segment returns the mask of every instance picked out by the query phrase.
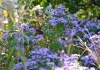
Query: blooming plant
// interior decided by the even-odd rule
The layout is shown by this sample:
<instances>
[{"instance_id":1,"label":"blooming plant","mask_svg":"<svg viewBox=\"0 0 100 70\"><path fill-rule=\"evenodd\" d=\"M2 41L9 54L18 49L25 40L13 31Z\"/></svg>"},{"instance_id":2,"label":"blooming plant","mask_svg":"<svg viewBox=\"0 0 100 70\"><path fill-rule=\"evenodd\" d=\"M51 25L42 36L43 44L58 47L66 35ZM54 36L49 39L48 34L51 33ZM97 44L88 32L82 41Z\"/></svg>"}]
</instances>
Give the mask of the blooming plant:
<instances>
[{"instance_id":1,"label":"blooming plant","mask_svg":"<svg viewBox=\"0 0 100 70\"><path fill-rule=\"evenodd\" d=\"M7 20L7 24L5 24L3 29L1 29L2 37L0 40L0 44L1 46L4 50L5 51L1 52L0 56L2 56L0 64L1 69L10 70L85 70L94 70L99 69L100 59L99 61L100 54L99 49L100 51L99 42L99 36L100 24L99 26L100 21L95 18L88 20L89 19L79 20L78 16L74 16L76 15L66 13L66 7L60 4L56 8L52 8L52 7L51 3L48 7L45 8L39 5L35 6L32 9L31 7L32 3L31 1L28 7L23 5L24 6L18 5L20 6L14 6L17 7L12 9L14 10L10 11L8 9L8 14L10 15L9 20L8 22ZM82 58L80 55L83 53L84 53L85 56L82 55ZM6 15L6 19L8 20L8 15ZM85 66L81 66L82 64L83 62ZM81 52L82 49L84 52ZM9 12L13 12L12 14ZM80 51L79 49L81 48L81 50ZM13 2L14 1L10 2L13 3ZM15 2L14 5L16 4ZM97 34L98 32L98 36Z\"/></svg>"}]
</instances>

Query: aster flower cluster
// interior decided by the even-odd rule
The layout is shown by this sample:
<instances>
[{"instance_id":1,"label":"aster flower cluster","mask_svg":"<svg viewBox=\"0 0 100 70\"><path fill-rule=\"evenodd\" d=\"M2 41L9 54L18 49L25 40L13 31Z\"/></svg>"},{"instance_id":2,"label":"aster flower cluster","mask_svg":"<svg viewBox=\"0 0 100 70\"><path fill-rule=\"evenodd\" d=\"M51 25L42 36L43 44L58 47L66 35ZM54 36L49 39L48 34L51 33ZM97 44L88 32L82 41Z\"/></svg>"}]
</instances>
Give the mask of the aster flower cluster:
<instances>
[{"instance_id":1,"label":"aster flower cluster","mask_svg":"<svg viewBox=\"0 0 100 70\"><path fill-rule=\"evenodd\" d=\"M89 47L96 56L95 58L97 59L94 61L99 61L100 59L100 32L98 32L98 34L91 35L88 39L89 39L90 43L88 45Z\"/></svg>"},{"instance_id":2,"label":"aster flower cluster","mask_svg":"<svg viewBox=\"0 0 100 70\"><path fill-rule=\"evenodd\" d=\"M31 50L30 57L31 58L27 58L26 56L26 62L27 60L26 65L27 70L38 70L36 69L41 70L51 70L57 62L58 64L60 60L57 59L59 59L58 54L51 51L49 50L51 49L45 48L35 48L32 52ZM22 62L15 64L14 68L11 70L17 70L15 69L24 70L24 66L23 66Z\"/></svg>"},{"instance_id":3,"label":"aster flower cluster","mask_svg":"<svg viewBox=\"0 0 100 70\"><path fill-rule=\"evenodd\" d=\"M36 34L36 29L32 28L26 24L24 23L18 26L18 28L19 30L12 32L6 32L2 34L2 36L4 39L8 39L14 37L16 37L16 42L17 44L15 48L17 50L24 50L24 48L25 44L24 46L25 43L32 44L37 44L38 42L39 41L43 39L43 34Z\"/></svg>"},{"instance_id":4,"label":"aster flower cluster","mask_svg":"<svg viewBox=\"0 0 100 70\"><path fill-rule=\"evenodd\" d=\"M83 67L79 65L77 59L78 61L78 57L81 56L77 54L73 54L69 56L67 54L66 55L64 51L60 52L60 56L56 53L49 50L51 49L45 48L35 48L32 52L31 50L30 58L27 58L26 56L26 62L27 60L25 67L26 65L27 70L38 70L36 69L41 70L85 70L83 69L91 70L95 70L95 68L93 68ZM18 62L20 63L15 64L14 68L11 70L16 70L16 69L20 70L24 70L24 66L23 66L22 62Z\"/></svg>"},{"instance_id":5,"label":"aster flower cluster","mask_svg":"<svg viewBox=\"0 0 100 70\"><path fill-rule=\"evenodd\" d=\"M91 55L87 55L82 57L81 56L81 60L84 60L85 61L84 65L92 64L96 63L95 62L92 56Z\"/></svg>"},{"instance_id":6,"label":"aster flower cluster","mask_svg":"<svg viewBox=\"0 0 100 70\"><path fill-rule=\"evenodd\" d=\"M24 23L20 25L18 25L17 30L18 31L10 32L6 32L3 34L2 35L3 38L7 40L8 39L15 37L16 38L16 42L15 49L18 50L23 50L21 51L27 50L27 47L25 46L29 45L28 49L32 46L37 44L38 42L43 40L44 42L44 43L47 42L45 46L50 48L54 46L52 49L56 49L58 48L59 43L55 43L56 41L60 43L61 45L65 46L70 42L70 38L72 38L71 44L72 47L74 43L75 44L80 45L77 36L81 37L83 41L89 41L88 44L89 48L95 53L100 53L99 51L100 49L99 43L100 41L100 33L97 35L94 34L100 30L100 25L98 25L100 22L100 21L94 18L94 19L89 20L85 19L83 20L79 20L78 17L74 16L70 14L68 14L64 11L66 10L65 6L60 5L56 8L51 10L50 19L49 17L48 21L51 26L49 27L47 23L47 28L44 27L45 33L47 32L45 39L48 39L47 41L45 40L45 42L44 39L43 34L39 34L37 33L37 29L30 27L28 24ZM85 67L80 66L78 62L78 57L81 55L75 54L71 54L69 57L64 51L60 51L60 53L56 53L51 51L50 49L46 48L36 48L35 46L35 49L31 51L30 55L28 58L26 55L26 59L25 66L21 61L14 66L12 70L25 70L25 67L28 70L95 70L95 68L91 68ZM80 59L85 61L85 65L91 64L95 63L95 62L91 55L85 55ZM40 5L37 6L33 8L35 11L39 10L39 11L44 7L40 7ZM57 39L58 39L59 36L62 39L56 40ZM62 28L59 24L62 24L63 26ZM100 56L99 54L95 54L98 56ZM61 31L56 31L57 29ZM55 34L58 32L59 32L59 34ZM50 33L54 33L52 34L50 36ZM50 43L51 45L47 44ZM57 47L57 48L55 48L56 45ZM53 28L53 29L51 28L52 26ZM51 37L52 39L49 38ZM57 26L58 25L60 26ZM53 30L54 29L56 30ZM61 37L60 36L61 34Z\"/></svg>"},{"instance_id":7,"label":"aster flower cluster","mask_svg":"<svg viewBox=\"0 0 100 70\"><path fill-rule=\"evenodd\" d=\"M55 70L95 70L95 68L90 67L92 68L90 68L82 66L79 65L78 59L80 55L78 54L71 54L69 57L68 55L63 52L65 51L61 51L60 58L60 59L63 63L63 66L61 67L55 67Z\"/></svg>"},{"instance_id":8,"label":"aster flower cluster","mask_svg":"<svg viewBox=\"0 0 100 70\"><path fill-rule=\"evenodd\" d=\"M94 49L100 49L100 43L99 45L100 39L100 32L97 33L99 34L95 34L89 37L89 39L91 42L92 44L90 45L96 48Z\"/></svg>"},{"instance_id":9,"label":"aster flower cluster","mask_svg":"<svg viewBox=\"0 0 100 70\"><path fill-rule=\"evenodd\" d=\"M66 13L65 12L65 8L66 10L65 6L60 5L55 9L53 9L51 10L52 14L53 17L49 19L51 20L47 21L51 24L49 25L55 26L59 23L67 24L65 23L67 23L67 19L63 17Z\"/></svg>"},{"instance_id":10,"label":"aster flower cluster","mask_svg":"<svg viewBox=\"0 0 100 70\"><path fill-rule=\"evenodd\" d=\"M86 40L88 38L92 35L96 33L93 31L98 31L100 26L100 25L97 24L99 23L97 19L93 18L95 19L87 20L88 19L83 20L79 20L76 18L72 19L69 20L69 21L72 26L73 27L69 27L69 25L68 23L68 28L65 29L65 33L67 37L69 37L73 36L75 39L76 35L81 37L83 39L81 40Z\"/></svg>"},{"instance_id":11,"label":"aster flower cluster","mask_svg":"<svg viewBox=\"0 0 100 70\"><path fill-rule=\"evenodd\" d=\"M52 19L51 17L48 21L51 26L56 27L57 27L58 24L64 23L64 27L65 29L64 33L66 36L60 39L59 38L59 43L66 47L66 46L70 41L71 36L72 38L72 42L71 40L72 47L75 43L75 45L81 46L79 41L77 37L78 35L81 39L82 38L83 41L87 42L87 46L88 46L91 51L92 49L92 52L97 53L99 54L96 54L97 56L100 56L100 55L99 55L100 51L99 53L100 47L99 49L99 35L95 35L99 30L100 32L100 24L99 26L100 21L99 20L95 18L88 20L89 19L79 20L78 17L70 14L65 13L65 7L60 5L57 7L57 8L52 10ZM83 58L81 59L85 61L85 65L91 64L96 62L94 62L95 60L91 57L93 56L88 55L83 57L81 57ZM65 20L61 20L58 18L64 18ZM90 38L92 39L94 40L90 40ZM92 35L93 37L93 38L91 37ZM56 11L59 10L61 11ZM62 6L62 10L61 8ZM64 21L66 20L66 22ZM67 40L66 38L67 36ZM58 28L59 30L59 27Z\"/></svg>"},{"instance_id":12,"label":"aster flower cluster","mask_svg":"<svg viewBox=\"0 0 100 70\"><path fill-rule=\"evenodd\" d=\"M78 45L79 42L77 38L76 37L76 36L80 36L82 39L83 40L89 39L87 38L91 36L89 35L92 35L96 33L93 31L97 31L100 30L100 25L98 25L100 21L95 18L94 18L90 20L85 19L83 20L79 20L78 17L70 14L67 14L65 11L66 7L61 5L60 4L57 8L53 9L50 10L52 11L48 11L52 13L52 17L50 17L48 21L51 26L56 27L58 26L56 25L63 23L64 25L64 29L65 29L64 33L66 36L64 37L68 37L68 39L66 40L61 39L59 42L63 45L65 46L68 42L69 44L69 39L71 37L73 37L72 44L75 43L77 43Z\"/></svg>"}]
</instances>

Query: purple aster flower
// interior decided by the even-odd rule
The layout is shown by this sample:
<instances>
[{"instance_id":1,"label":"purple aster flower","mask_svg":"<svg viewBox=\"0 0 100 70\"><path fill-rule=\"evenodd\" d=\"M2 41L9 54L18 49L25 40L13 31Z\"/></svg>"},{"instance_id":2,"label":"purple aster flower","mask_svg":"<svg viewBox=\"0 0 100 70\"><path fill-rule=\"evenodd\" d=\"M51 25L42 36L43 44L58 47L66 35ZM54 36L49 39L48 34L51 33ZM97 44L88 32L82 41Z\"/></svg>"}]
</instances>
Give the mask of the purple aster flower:
<instances>
[{"instance_id":1,"label":"purple aster flower","mask_svg":"<svg viewBox=\"0 0 100 70\"><path fill-rule=\"evenodd\" d=\"M36 33L36 30L34 28L30 28L29 31L33 33Z\"/></svg>"},{"instance_id":2,"label":"purple aster flower","mask_svg":"<svg viewBox=\"0 0 100 70\"><path fill-rule=\"evenodd\" d=\"M88 34L93 35L95 34L95 32L91 32Z\"/></svg>"},{"instance_id":3,"label":"purple aster flower","mask_svg":"<svg viewBox=\"0 0 100 70\"><path fill-rule=\"evenodd\" d=\"M42 67L40 67L39 70L48 70L46 68Z\"/></svg>"},{"instance_id":4,"label":"purple aster flower","mask_svg":"<svg viewBox=\"0 0 100 70\"><path fill-rule=\"evenodd\" d=\"M16 64L14 68L16 70L16 69L21 70L22 69L23 70L24 68L24 66L21 61L20 63Z\"/></svg>"},{"instance_id":5,"label":"purple aster flower","mask_svg":"<svg viewBox=\"0 0 100 70\"><path fill-rule=\"evenodd\" d=\"M68 37L73 36L77 33L76 29L75 28L71 29L70 28L66 28L65 31L65 33Z\"/></svg>"},{"instance_id":6,"label":"purple aster flower","mask_svg":"<svg viewBox=\"0 0 100 70\"><path fill-rule=\"evenodd\" d=\"M55 67L54 70L64 70L63 67ZM66 68L66 70L67 70L67 69Z\"/></svg>"},{"instance_id":7,"label":"purple aster flower","mask_svg":"<svg viewBox=\"0 0 100 70\"><path fill-rule=\"evenodd\" d=\"M56 9L58 13L57 16L61 15L65 15L65 11L62 9L56 8L58 9ZM54 15L55 15L55 14L54 13Z\"/></svg>"},{"instance_id":8,"label":"purple aster flower","mask_svg":"<svg viewBox=\"0 0 100 70\"><path fill-rule=\"evenodd\" d=\"M74 26L79 27L78 22L78 20L73 20L71 21Z\"/></svg>"},{"instance_id":9,"label":"purple aster flower","mask_svg":"<svg viewBox=\"0 0 100 70\"><path fill-rule=\"evenodd\" d=\"M56 9L52 9L52 14L54 15L58 15L58 13Z\"/></svg>"},{"instance_id":10,"label":"purple aster flower","mask_svg":"<svg viewBox=\"0 0 100 70\"><path fill-rule=\"evenodd\" d=\"M65 32L68 37L70 37L71 31L73 29L67 28L66 27Z\"/></svg>"},{"instance_id":11,"label":"purple aster flower","mask_svg":"<svg viewBox=\"0 0 100 70\"><path fill-rule=\"evenodd\" d=\"M54 67L54 62L47 62L48 67L49 66L53 65Z\"/></svg>"},{"instance_id":12,"label":"purple aster flower","mask_svg":"<svg viewBox=\"0 0 100 70\"><path fill-rule=\"evenodd\" d=\"M40 59L42 57L39 55L34 56L38 59Z\"/></svg>"},{"instance_id":13,"label":"purple aster flower","mask_svg":"<svg viewBox=\"0 0 100 70\"><path fill-rule=\"evenodd\" d=\"M18 31L17 32L13 32L12 34L17 36L20 37L22 36L22 33Z\"/></svg>"},{"instance_id":14,"label":"purple aster flower","mask_svg":"<svg viewBox=\"0 0 100 70\"><path fill-rule=\"evenodd\" d=\"M58 56L55 52L53 55L53 58L57 59L58 57Z\"/></svg>"},{"instance_id":15,"label":"purple aster flower","mask_svg":"<svg viewBox=\"0 0 100 70\"><path fill-rule=\"evenodd\" d=\"M74 36L76 33L77 32L76 29L72 29L70 36Z\"/></svg>"},{"instance_id":16,"label":"purple aster flower","mask_svg":"<svg viewBox=\"0 0 100 70\"><path fill-rule=\"evenodd\" d=\"M92 24L89 26L94 27L99 26L95 24L97 23L91 23Z\"/></svg>"},{"instance_id":17,"label":"purple aster flower","mask_svg":"<svg viewBox=\"0 0 100 70\"><path fill-rule=\"evenodd\" d=\"M17 40L17 42L24 42L24 41L20 36Z\"/></svg>"},{"instance_id":18,"label":"purple aster flower","mask_svg":"<svg viewBox=\"0 0 100 70\"><path fill-rule=\"evenodd\" d=\"M38 50L36 49L32 51L31 54L31 55L36 54Z\"/></svg>"},{"instance_id":19,"label":"purple aster flower","mask_svg":"<svg viewBox=\"0 0 100 70\"><path fill-rule=\"evenodd\" d=\"M87 27L91 26L91 22L92 24L91 20L90 20L86 22L86 27Z\"/></svg>"},{"instance_id":20,"label":"purple aster flower","mask_svg":"<svg viewBox=\"0 0 100 70\"><path fill-rule=\"evenodd\" d=\"M81 32L85 30L85 29L80 27L80 26L76 27L75 26L75 30L77 30L77 32Z\"/></svg>"},{"instance_id":21,"label":"purple aster flower","mask_svg":"<svg viewBox=\"0 0 100 70\"><path fill-rule=\"evenodd\" d=\"M65 11L63 9L57 8L56 9L52 9L52 14L56 16L63 15L65 15Z\"/></svg>"},{"instance_id":22,"label":"purple aster flower","mask_svg":"<svg viewBox=\"0 0 100 70\"><path fill-rule=\"evenodd\" d=\"M23 23L23 25L22 23L20 27L23 29L28 30L29 28L29 26L27 24Z\"/></svg>"},{"instance_id":23,"label":"purple aster flower","mask_svg":"<svg viewBox=\"0 0 100 70\"><path fill-rule=\"evenodd\" d=\"M65 10L66 9L65 6L64 7L61 3L60 6L59 4L57 8Z\"/></svg>"},{"instance_id":24,"label":"purple aster flower","mask_svg":"<svg viewBox=\"0 0 100 70\"><path fill-rule=\"evenodd\" d=\"M86 40L84 39L89 38L91 37L87 34L83 35L83 38L81 39Z\"/></svg>"},{"instance_id":25,"label":"purple aster flower","mask_svg":"<svg viewBox=\"0 0 100 70\"><path fill-rule=\"evenodd\" d=\"M90 55L86 55L88 56L80 57L82 58L80 59L85 61L85 65L90 64L92 64L94 62L92 56Z\"/></svg>"},{"instance_id":26,"label":"purple aster flower","mask_svg":"<svg viewBox=\"0 0 100 70\"><path fill-rule=\"evenodd\" d=\"M68 22L67 19L66 19L62 17L57 20L60 22L66 24Z\"/></svg>"},{"instance_id":27,"label":"purple aster flower","mask_svg":"<svg viewBox=\"0 0 100 70\"><path fill-rule=\"evenodd\" d=\"M36 42L38 41L34 38L30 41L34 44L38 43Z\"/></svg>"},{"instance_id":28,"label":"purple aster flower","mask_svg":"<svg viewBox=\"0 0 100 70\"><path fill-rule=\"evenodd\" d=\"M31 61L31 63L32 65L38 63L35 61Z\"/></svg>"},{"instance_id":29,"label":"purple aster flower","mask_svg":"<svg viewBox=\"0 0 100 70\"><path fill-rule=\"evenodd\" d=\"M37 36L36 34L36 38L39 40L42 40L43 39L43 35L42 34L38 34Z\"/></svg>"},{"instance_id":30,"label":"purple aster flower","mask_svg":"<svg viewBox=\"0 0 100 70\"><path fill-rule=\"evenodd\" d=\"M42 48L38 51L43 55L47 55L47 54L49 50L48 48Z\"/></svg>"},{"instance_id":31,"label":"purple aster flower","mask_svg":"<svg viewBox=\"0 0 100 70\"><path fill-rule=\"evenodd\" d=\"M95 27L98 29L100 29L100 26L99 25Z\"/></svg>"},{"instance_id":32,"label":"purple aster flower","mask_svg":"<svg viewBox=\"0 0 100 70\"><path fill-rule=\"evenodd\" d=\"M31 56L31 57L33 60L37 58L35 56Z\"/></svg>"},{"instance_id":33,"label":"purple aster flower","mask_svg":"<svg viewBox=\"0 0 100 70\"><path fill-rule=\"evenodd\" d=\"M47 57L49 58L53 58L53 54L48 54Z\"/></svg>"},{"instance_id":34,"label":"purple aster flower","mask_svg":"<svg viewBox=\"0 0 100 70\"><path fill-rule=\"evenodd\" d=\"M20 44L16 46L15 49L18 50L24 50L24 46Z\"/></svg>"},{"instance_id":35,"label":"purple aster flower","mask_svg":"<svg viewBox=\"0 0 100 70\"><path fill-rule=\"evenodd\" d=\"M70 14L69 14L66 16L70 19L73 19L73 16Z\"/></svg>"},{"instance_id":36,"label":"purple aster flower","mask_svg":"<svg viewBox=\"0 0 100 70\"><path fill-rule=\"evenodd\" d=\"M8 38L9 36L9 34L7 33L5 33L3 34L2 35L3 38Z\"/></svg>"},{"instance_id":37,"label":"purple aster flower","mask_svg":"<svg viewBox=\"0 0 100 70\"><path fill-rule=\"evenodd\" d=\"M60 41L59 39L60 44L65 45L67 44L66 40L61 39Z\"/></svg>"},{"instance_id":38,"label":"purple aster flower","mask_svg":"<svg viewBox=\"0 0 100 70\"><path fill-rule=\"evenodd\" d=\"M57 20L53 19L52 19L48 21L50 24L50 25L55 26L58 24Z\"/></svg>"},{"instance_id":39,"label":"purple aster flower","mask_svg":"<svg viewBox=\"0 0 100 70\"><path fill-rule=\"evenodd\" d=\"M78 42L79 40L77 38L73 38L73 41Z\"/></svg>"}]
</instances>

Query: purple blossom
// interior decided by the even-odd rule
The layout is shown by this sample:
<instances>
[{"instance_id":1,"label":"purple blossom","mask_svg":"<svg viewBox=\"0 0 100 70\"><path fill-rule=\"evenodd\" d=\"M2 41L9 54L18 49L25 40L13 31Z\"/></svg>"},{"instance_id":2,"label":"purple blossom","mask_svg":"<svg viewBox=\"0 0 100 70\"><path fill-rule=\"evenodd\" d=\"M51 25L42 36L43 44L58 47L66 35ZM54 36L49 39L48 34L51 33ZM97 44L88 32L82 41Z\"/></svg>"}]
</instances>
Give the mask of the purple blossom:
<instances>
[{"instance_id":1,"label":"purple blossom","mask_svg":"<svg viewBox=\"0 0 100 70\"><path fill-rule=\"evenodd\" d=\"M87 27L91 25L91 20L90 20L86 22L86 25Z\"/></svg>"},{"instance_id":2,"label":"purple blossom","mask_svg":"<svg viewBox=\"0 0 100 70\"><path fill-rule=\"evenodd\" d=\"M72 36L76 35L76 32L78 32L74 29L72 29L70 36Z\"/></svg>"},{"instance_id":3,"label":"purple blossom","mask_svg":"<svg viewBox=\"0 0 100 70\"><path fill-rule=\"evenodd\" d=\"M71 29L70 28L66 28L65 31L66 35L69 37L71 33Z\"/></svg>"},{"instance_id":4,"label":"purple blossom","mask_svg":"<svg viewBox=\"0 0 100 70\"><path fill-rule=\"evenodd\" d=\"M24 50L24 46L20 44L16 46L15 49L18 50Z\"/></svg>"},{"instance_id":5,"label":"purple blossom","mask_svg":"<svg viewBox=\"0 0 100 70\"><path fill-rule=\"evenodd\" d=\"M55 53L54 52L53 57L54 59L58 59L58 55Z\"/></svg>"},{"instance_id":6,"label":"purple blossom","mask_svg":"<svg viewBox=\"0 0 100 70\"><path fill-rule=\"evenodd\" d=\"M40 54L44 55L48 55L47 54L49 50L48 48L42 48L39 50Z\"/></svg>"},{"instance_id":7,"label":"purple blossom","mask_svg":"<svg viewBox=\"0 0 100 70\"><path fill-rule=\"evenodd\" d=\"M36 34L36 38L40 40L44 39L43 38L43 35L42 34L38 34L37 36Z\"/></svg>"},{"instance_id":8,"label":"purple blossom","mask_svg":"<svg viewBox=\"0 0 100 70\"><path fill-rule=\"evenodd\" d=\"M71 14L67 14L67 16L69 19L73 19L73 16Z\"/></svg>"},{"instance_id":9,"label":"purple blossom","mask_svg":"<svg viewBox=\"0 0 100 70\"><path fill-rule=\"evenodd\" d=\"M96 26L97 29L100 29L100 26Z\"/></svg>"},{"instance_id":10,"label":"purple blossom","mask_svg":"<svg viewBox=\"0 0 100 70\"><path fill-rule=\"evenodd\" d=\"M52 9L52 13L54 16L65 15L66 14L65 11L65 7L61 5L59 5L56 9Z\"/></svg>"},{"instance_id":11,"label":"purple blossom","mask_svg":"<svg viewBox=\"0 0 100 70\"><path fill-rule=\"evenodd\" d=\"M27 61L26 66L27 70L32 70L36 69L37 70L37 65L42 66L38 69L41 70L49 70L49 66L52 66L54 67L54 70L75 70L73 69L78 70L95 70L95 68L93 68L83 67L79 66L78 61L78 57L81 55L76 54L72 54L69 56L63 51L62 50L59 54L54 52L50 51L50 49L46 48L39 48L41 47L37 48L35 46L35 49L31 51L30 57L28 57L26 61ZM100 35L94 35L97 37L92 36L92 35L96 34L91 32L92 29L90 28L94 27L98 29L100 29L100 26L97 26L96 21L95 23L93 19L91 20L82 20L82 21L75 17L70 14L69 13L66 17L65 8L66 10L65 6L59 5L56 9L52 9L52 14L53 14L49 21L48 21L51 26L55 26L59 23L63 23L67 25L65 26L67 26L69 27L65 29L65 33L67 37L73 36L74 38L72 40L78 43L79 43L78 39L75 36L80 35L78 36L84 37L81 39L85 40L86 38L94 41L93 43L89 43L90 45L94 46L90 48L92 48L95 46L96 49L100 50ZM37 34L33 39L30 35L30 37L26 35L25 34L25 38L29 41L30 41L35 44L40 40L44 39L42 34ZM94 62L93 58L89 55L85 56L84 56L80 59L85 61L85 65L94 63ZM36 30L34 28L28 28L30 27L26 24L22 24L21 27L23 29L27 30L29 29L29 32L34 33L36 33ZM17 63L13 69L24 70L23 65L19 63ZM62 39L58 41L61 42L59 43L65 46L69 41L70 43L70 40ZM22 49L23 51L24 47L23 45L17 45L16 48L16 50ZM17 42L23 42L23 38L22 40L21 36L18 36ZM82 32L86 32L86 34L84 35L81 34ZM88 28L88 33L90 34L87 34L87 30L85 29ZM68 25L70 24L74 24L72 26ZM66 23L69 21L69 23L67 24ZM92 37L89 36L91 35ZM91 42L93 41L88 41ZM80 31L81 33L79 33ZM46 66L47 64L48 66Z\"/></svg>"},{"instance_id":12,"label":"purple blossom","mask_svg":"<svg viewBox=\"0 0 100 70\"><path fill-rule=\"evenodd\" d=\"M18 43L23 42L24 42L23 38L19 37L18 39L17 37L17 42L20 42Z\"/></svg>"},{"instance_id":13,"label":"purple blossom","mask_svg":"<svg viewBox=\"0 0 100 70\"><path fill-rule=\"evenodd\" d=\"M81 27L75 27L75 30L77 30L77 32L83 32L85 29Z\"/></svg>"},{"instance_id":14,"label":"purple blossom","mask_svg":"<svg viewBox=\"0 0 100 70\"><path fill-rule=\"evenodd\" d=\"M35 56L31 56L31 57L33 60L37 58Z\"/></svg>"},{"instance_id":15,"label":"purple blossom","mask_svg":"<svg viewBox=\"0 0 100 70\"><path fill-rule=\"evenodd\" d=\"M36 30L34 28L30 28L29 31L33 33L36 33Z\"/></svg>"},{"instance_id":16,"label":"purple blossom","mask_svg":"<svg viewBox=\"0 0 100 70\"><path fill-rule=\"evenodd\" d=\"M23 25L22 23L20 27L23 29L28 30L29 28L29 26L27 24L23 23Z\"/></svg>"},{"instance_id":17,"label":"purple blossom","mask_svg":"<svg viewBox=\"0 0 100 70\"><path fill-rule=\"evenodd\" d=\"M5 33L1 35L3 36L1 37L5 38L9 38L9 34L7 33Z\"/></svg>"},{"instance_id":18,"label":"purple blossom","mask_svg":"<svg viewBox=\"0 0 100 70\"><path fill-rule=\"evenodd\" d=\"M77 33L76 29L74 29L66 28L65 31L65 33L68 37L73 36Z\"/></svg>"},{"instance_id":19,"label":"purple blossom","mask_svg":"<svg viewBox=\"0 0 100 70\"><path fill-rule=\"evenodd\" d=\"M62 17L57 19L59 20L58 21L65 24L68 22L67 19L66 19Z\"/></svg>"},{"instance_id":20,"label":"purple blossom","mask_svg":"<svg viewBox=\"0 0 100 70\"><path fill-rule=\"evenodd\" d=\"M94 27L99 26L95 24L97 23L91 23L92 24L89 26Z\"/></svg>"},{"instance_id":21,"label":"purple blossom","mask_svg":"<svg viewBox=\"0 0 100 70\"><path fill-rule=\"evenodd\" d=\"M84 39L91 37L87 34L83 35L83 38L81 39L86 40Z\"/></svg>"},{"instance_id":22,"label":"purple blossom","mask_svg":"<svg viewBox=\"0 0 100 70\"><path fill-rule=\"evenodd\" d=\"M91 55L89 55L81 57L82 58L80 59L85 61L85 65L94 63L93 59Z\"/></svg>"},{"instance_id":23,"label":"purple blossom","mask_svg":"<svg viewBox=\"0 0 100 70\"><path fill-rule=\"evenodd\" d=\"M65 10L66 9L65 6L64 6L60 4L60 6L59 4L57 8Z\"/></svg>"},{"instance_id":24,"label":"purple blossom","mask_svg":"<svg viewBox=\"0 0 100 70\"><path fill-rule=\"evenodd\" d=\"M50 24L50 25L55 26L58 24L57 19L52 19L48 21Z\"/></svg>"},{"instance_id":25,"label":"purple blossom","mask_svg":"<svg viewBox=\"0 0 100 70\"><path fill-rule=\"evenodd\" d=\"M48 70L46 68L42 67L40 67L39 70Z\"/></svg>"},{"instance_id":26,"label":"purple blossom","mask_svg":"<svg viewBox=\"0 0 100 70\"><path fill-rule=\"evenodd\" d=\"M60 56L57 55L57 53L52 52L47 48L36 48L32 51L31 58L27 58L26 61L27 61L26 66L26 67L28 70L32 70L37 69L37 67L38 63L41 67L39 67L39 70L50 70L49 67L53 67L54 69L55 70L64 70L71 69L69 70L77 69L82 70L87 69L92 70L96 68L94 68L82 67L78 65L78 61L77 61L79 56L81 55L75 54L70 55L72 56L68 56L67 53L66 55L64 51L61 51L61 54L59 54ZM22 62L18 63L17 63L12 70L17 70L15 69L24 70ZM59 57L59 59L56 59L58 63L57 64L54 62L52 62L52 59L56 58L54 57ZM47 57L43 58L42 57L46 56L42 54L44 51L47 53ZM41 54L36 54L36 52L39 52ZM34 50L35 53L33 53ZM57 66L60 65L62 66Z\"/></svg>"},{"instance_id":27,"label":"purple blossom","mask_svg":"<svg viewBox=\"0 0 100 70\"><path fill-rule=\"evenodd\" d=\"M16 37L21 37L22 35L22 33L18 31L17 32L13 32L12 34L18 36Z\"/></svg>"},{"instance_id":28,"label":"purple blossom","mask_svg":"<svg viewBox=\"0 0 100 70\"><path fill-rule=\"evenodd\" d=\"M65 11L61 9L57 8L58 9L53 9L52 11L53 15L57 16L61 15L65 15Z\"/></svg>"},{"instance_id":29,"label":"purple blossom","mask_svg":"<svg viewBox=\"0 0 100 70\"><path fill-rule=\"evenodd\" d=\"M67 43L66 40L61 39L60 41L59 39L60 44L64 45L64 47Z\"/></svg>"},{"instance_id":30,"label":"purple blossom","mask_svg":"<svg viewBox=\"0 0 100 70\"><path fill-rule=\"evenodd\" d=\"M21 61L20 63L16 64L14 68L11 70L15 70L18 69L18 70L22 69L23 70L24 67Z\"/></svg>"},{"instance_id":31,"label":"purple blossom","mask_svg":"<svg viewBox=\"0 0 100 70\"><path fill-rule=\"evenodd\" d=\"M54 62L47 62L48 67L49 66L53 65L54 67Z\"/></svg>"},{"instance_id":32,"label":"purple blossom","mask_svg":"<svg viewBox=\"0 0 100 70\"><path fill-rule=\"evenodd\" d=\"M74 26L79 27L78 21L79 22L78 20L72 20L71 22Z\"/></svg>"},{"instance_id":33,"label":"purple blossom","mask_svg":"<svg viewBox=\"0 0 100 70\"><path fill-rule=\"evenodd\" d=\"M30 41L34 44L38 43L36 42L38 41L34 38Z\"/></svg>"}]
</instances>

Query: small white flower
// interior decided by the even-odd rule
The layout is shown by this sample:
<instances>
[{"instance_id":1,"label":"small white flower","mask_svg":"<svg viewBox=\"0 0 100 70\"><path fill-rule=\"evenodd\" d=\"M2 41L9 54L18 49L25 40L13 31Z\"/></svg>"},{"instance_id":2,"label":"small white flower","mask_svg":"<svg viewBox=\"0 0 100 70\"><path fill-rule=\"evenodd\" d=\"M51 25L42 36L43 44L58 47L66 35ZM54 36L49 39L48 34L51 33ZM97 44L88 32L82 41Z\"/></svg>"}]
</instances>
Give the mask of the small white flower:
<instances>
[{"instance_id":1,"label":"small white flower","mask_svg":"<svg viewBox=\"0 0 100 70\"><path fill-rule=\"evenodd\" d=\"M3 21L2 22L6 24L9 22L8 19L6 19Z\"/></svg>"},{"instance_id":2,"label":"small white flower","mask_svg":"<svg viewBox=\"0 0 100 70\"><path fill-rule=\"evenodd\" d=\"M14 12L14 16L17 18L19 18L19 16L17 12Z\"/></svg>"},{"instance_id":3,"label":"small white flower","mask_svg":"<svg viewBox=\"0 0 100 70\"><path fill-rule=\"evenodd\" d=\"M32 9L35 11L39 10L39 11L44 8L39 5L36 6Z\"/></svg>"},{"instance_id":4,"label":"small white flower","mask_svg":"<svg viewBox=\"0 0 100 70\"><path fill-rule=\"evenodd\" d=\"M18 22L19 21L18 18L15 18L15 22Z\"/></svg>"}]
</instances>

